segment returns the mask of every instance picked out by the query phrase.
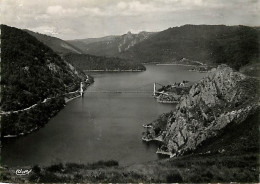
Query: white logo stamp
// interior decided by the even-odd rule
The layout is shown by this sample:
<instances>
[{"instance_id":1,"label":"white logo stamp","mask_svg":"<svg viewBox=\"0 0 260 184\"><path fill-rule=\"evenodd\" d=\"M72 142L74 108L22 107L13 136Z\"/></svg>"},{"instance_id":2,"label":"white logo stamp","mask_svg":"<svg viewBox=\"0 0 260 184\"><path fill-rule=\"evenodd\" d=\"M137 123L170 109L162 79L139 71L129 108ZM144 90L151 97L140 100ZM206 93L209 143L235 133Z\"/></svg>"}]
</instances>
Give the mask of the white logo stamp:
<instances>
[{"instance_id":1,"label":"white logo stamp","mask_svg":"<svg viewBox=\"0 0 260 184\"><path fill-rule=\"evenodd\" d=\"M30 169L31 170L26 169L26 170L21 169L17 169L16 171L16 175L20 176L29 175L32 170Z\"/></svg>"}]
</instances>

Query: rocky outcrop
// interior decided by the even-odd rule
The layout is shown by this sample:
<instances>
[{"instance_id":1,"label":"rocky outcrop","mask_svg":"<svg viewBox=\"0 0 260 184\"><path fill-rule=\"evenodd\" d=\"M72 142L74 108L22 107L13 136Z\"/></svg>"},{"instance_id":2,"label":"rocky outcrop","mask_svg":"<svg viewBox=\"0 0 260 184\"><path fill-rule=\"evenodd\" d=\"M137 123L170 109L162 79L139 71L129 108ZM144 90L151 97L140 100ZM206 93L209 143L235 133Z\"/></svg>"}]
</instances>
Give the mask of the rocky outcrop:
<instances>
[{"instance_id":1,"label":"rocky outcrop","mask_svg":"<svg viewBox=\"0 0 260 184\"><path fill-rule=\"evenodd\" d=\"M179 104L176 107L176 111L167 115L166 119L163 124L157 120L151 124L152 128L145 133L145 136L154 139L159 136L162 136L164 146L162 150L168 152L171 156L183 154L188 151L196 149L200 145L207 139L218 135L218 132L230 124L238 124L244 121L247 117L255 112L259 106L258 83L260 82L255 79L235 71L225 65L221 65L217 68L211 70L208 75L190 89L189 94L182 97Z\"/></svg>"},{"instance_id":2,"label":"rocky outcrop","mask_svg":"<svg viewBox=\"0 0 260 184\"><path fill-rule=\"evenodd\" d=\"M122 53L128 50L138 44L148 39L157 33L151 32L146 32L144 31L137 34L134 34L129 31L125 34L116 36L108 36L100 38L90 38L90 39L72 40L67 42L69 43L83 51L85 54L89 54L97 56L117 57ZM132 59L130 58L124 58L127 59Z\"/></svg>"},{"instance_id":3,"label":"rocky outcrop","mask_svg":"<svg viewBox=\"0 0 260 184\"><path fill-rule=\"evenodd\" d=\"M162 86L162 88L158 89L156 94L155 92L155 97L159 103L178 103L183 95L185 95L189 93L189 89L190 90L193 83L192 83L188 81L182 81L184 82L177 83L171 84L173 85Z\"/></svg>"},{"instance_id":4,"label":"rocky outcrop","mask_svg":"<svg viewBox=\"0 0 260 184\"><path fill-rule=\"evenodd\" d=\"M127 50L137 44L150 37L153 33L145 32L141 32L137 34L133 34L129 31L128 33L121 36L120 41L119 39L118 52L120 53Z\"/></svg>"}]
</instances>

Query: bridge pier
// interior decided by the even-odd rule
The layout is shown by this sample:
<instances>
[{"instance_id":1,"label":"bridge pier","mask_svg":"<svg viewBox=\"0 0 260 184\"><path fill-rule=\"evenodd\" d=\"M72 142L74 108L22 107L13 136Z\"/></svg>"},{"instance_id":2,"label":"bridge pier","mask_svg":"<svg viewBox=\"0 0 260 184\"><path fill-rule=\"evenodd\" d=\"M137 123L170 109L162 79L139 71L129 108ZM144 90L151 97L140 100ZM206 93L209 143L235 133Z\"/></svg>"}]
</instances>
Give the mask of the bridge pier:
<instances>
[{"instance_id":1,"label":"bridge pier","mask_svg":"<svg viewBox=\"0 0 260 184\"><path fill-rule=\"evenodd\" d=\"M153 93L154 97L156 94L156 83L154 83L154 88Z\"/></svg>"},{"instance_id":2,"label":"bridge pier","mask_svg":"<svg viewBox=\"0 0 260 184\"><path fill-rule=\"evenodd\" d=\"M79 91L82 98L84 94L83 87L83 82L81 82L80 85L80 90Z\"/></svg>"}]
</instances>

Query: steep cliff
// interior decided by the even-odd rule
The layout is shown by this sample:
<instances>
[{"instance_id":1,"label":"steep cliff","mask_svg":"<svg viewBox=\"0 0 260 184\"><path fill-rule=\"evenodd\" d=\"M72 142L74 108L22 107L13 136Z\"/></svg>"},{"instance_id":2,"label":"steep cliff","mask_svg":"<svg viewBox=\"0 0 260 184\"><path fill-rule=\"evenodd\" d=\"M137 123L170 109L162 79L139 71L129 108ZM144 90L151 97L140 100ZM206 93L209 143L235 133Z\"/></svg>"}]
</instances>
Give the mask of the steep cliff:
<instances>
[{"instance_id":1,"label":"steep cliff","mask_svg":"<svg viewBox=\"0 0 260 184\"><path fill-rule=\"evenodd\" d=\"M189 94L182 97L175 111L162 116L157 120L150 124L150 128L144 134L144 140L149 140L153 139L162 140L163 144L159 152L168 154L172 156L179 155L189 151L194 150L206 140L218 135L219 132L228 125L238 124L244 121L247 117L255 112L259 106L258 83L260 82L255 79L235 71L225 65L220 65L218 68L214 69L204 78L190 89Z\"/></svg>"}]
</instances>

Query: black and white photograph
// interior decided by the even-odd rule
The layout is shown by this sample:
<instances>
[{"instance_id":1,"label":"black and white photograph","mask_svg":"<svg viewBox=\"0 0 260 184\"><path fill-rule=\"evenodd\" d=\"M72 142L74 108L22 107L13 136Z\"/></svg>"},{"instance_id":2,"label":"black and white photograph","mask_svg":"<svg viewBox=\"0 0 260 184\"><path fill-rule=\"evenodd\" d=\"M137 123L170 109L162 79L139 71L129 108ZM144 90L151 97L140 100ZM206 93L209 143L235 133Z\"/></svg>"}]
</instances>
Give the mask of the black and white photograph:
<instances>
[{"instance_id":1,"label":"black and white photograph","mask_svg":"<svg viewBox=\"0 0 260 184\"><path fill-rule=\"evenodd\" d=\"M5 183L232 183L258 183L260 179L259 165L260 101L260 1L256 0L0 0L1 35L0 42L0 126L0 182Z\"/></svg>"}]
</instances>

